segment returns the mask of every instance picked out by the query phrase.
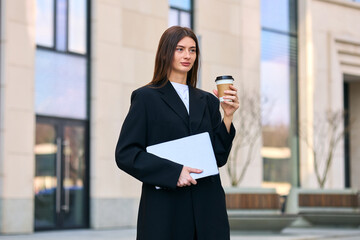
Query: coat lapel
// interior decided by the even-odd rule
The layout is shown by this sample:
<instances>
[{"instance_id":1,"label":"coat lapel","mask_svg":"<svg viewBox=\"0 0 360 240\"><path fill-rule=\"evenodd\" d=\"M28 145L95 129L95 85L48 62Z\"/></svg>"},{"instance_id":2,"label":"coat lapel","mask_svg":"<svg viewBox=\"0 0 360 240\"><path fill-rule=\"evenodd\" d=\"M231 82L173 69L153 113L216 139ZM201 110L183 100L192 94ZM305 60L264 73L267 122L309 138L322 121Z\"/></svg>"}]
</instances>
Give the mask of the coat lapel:
<instances>
[{"instance_id":1,"label":"coat lapel","mask_svg":"<svg viewBox=\"0 0 360 240\"><path fill-rule=\"evenodd\" d=\"M189 100L190 124L190 128L191 132L194 132L199 128L203 118L204 112L206 105L206 103L204 99L204 94L203 94L198 90L190 86L189 87Z\"/></svg>"},{"instance_id":2,"label":"coat lapel","mask_svg":"<svg viewBox=\"0 0 360 240\"><path fill-rule=\"evenodd\" d=\"M178 95L176 91L170 82L169 80L163 87L159 88L159 92L161 93L161 96L165 103L183 120L187 127L189 124L189 116L186 108L180 97Z\"/></svg>"}]
</instances>

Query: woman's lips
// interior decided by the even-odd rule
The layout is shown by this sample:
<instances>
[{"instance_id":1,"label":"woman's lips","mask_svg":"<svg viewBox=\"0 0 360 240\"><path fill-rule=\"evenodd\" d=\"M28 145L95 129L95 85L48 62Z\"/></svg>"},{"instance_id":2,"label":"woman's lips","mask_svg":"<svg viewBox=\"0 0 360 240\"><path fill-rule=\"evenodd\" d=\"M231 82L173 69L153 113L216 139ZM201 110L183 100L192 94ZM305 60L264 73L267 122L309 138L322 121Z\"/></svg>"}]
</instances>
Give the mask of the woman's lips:
<instances>
[{"instance_id":1,"label":"woman's lips","mask_svg":"<svg viewBox=\"0 0 360 240\"><path fill-rule=\"evenodd\" d=\"M184 66L190 66L190 63L188 62L182 62L180 63Z\"/></svg>"}]
</instances>

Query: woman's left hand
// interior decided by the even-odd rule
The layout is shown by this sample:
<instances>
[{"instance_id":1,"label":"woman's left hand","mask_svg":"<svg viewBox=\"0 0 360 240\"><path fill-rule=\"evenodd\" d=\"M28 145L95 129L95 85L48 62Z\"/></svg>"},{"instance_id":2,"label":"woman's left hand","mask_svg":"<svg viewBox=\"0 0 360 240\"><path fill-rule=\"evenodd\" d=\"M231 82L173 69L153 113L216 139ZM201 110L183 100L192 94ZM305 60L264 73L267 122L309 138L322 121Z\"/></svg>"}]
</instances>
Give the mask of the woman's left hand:
<instances>
[{"instance_id":1,"label":"woman's left hand","mask_svg":"<svg viewBox=\"0 0 360 240\"><path fill-rule=\"evenodd\" d=\"M227 94L222 98L227 99L232 101L225 101L221 102L221 106L224 111L224 118L230 117L232 119L234 113L239 107L239 102L237 94L237 88L236 88L232 85L230 85L230 90L227 90L223 93ZM216 96L218 97L218 91L214 89L213 91Z\"/></svg>"}]
</instances>

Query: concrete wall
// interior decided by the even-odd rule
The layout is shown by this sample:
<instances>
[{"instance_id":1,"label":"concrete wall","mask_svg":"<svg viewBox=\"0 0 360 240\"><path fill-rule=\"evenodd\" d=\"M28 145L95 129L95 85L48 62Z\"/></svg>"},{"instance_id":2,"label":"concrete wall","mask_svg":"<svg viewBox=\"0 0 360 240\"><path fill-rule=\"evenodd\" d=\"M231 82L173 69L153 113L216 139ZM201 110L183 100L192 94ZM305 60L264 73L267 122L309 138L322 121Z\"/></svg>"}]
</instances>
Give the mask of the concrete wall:
<instances>
[{"instance_id":1,"label":"concrete wall","mask_svg":"<svg viewBox=\"0 0 360 240\"><path fill-rule=\"evenodd\" d=\"M35 118L34 109L34 84L35 40L35 0L2 0L1 5L1 35L0 50L1 54L0 67L1 71L0 100L0 212L0 233L24 233L33 231L33 199L34 155L33 151L34 143L34 123Z\"/></svg>"},{"instance_id":2,"label":"concrete wall","mask_svg":"<svg viewBox=\"0 0 360 240\"><path fill-rule=\"evenodd\" d=\"M122 123L129 109L131 92L137 88L151 81L153 72L153 65L158 42L163 31L167 28L168 20L168 2L163 0L151 1L144 1L92 0L92 48L91 117L91 137L90 141L91 149L91 177L90 181L91 191L91 226L95 228L136 225L136 219L141 186L140 182L131 177L117 168L114 157L115 147Z\"/></svg>"},{"instance_id":3,"label":"concrete wall","mask_svg":"<svg viewBox=\"0 0 360 240\"><path fill-rule=\"evenodd\" d=\"M201 74L202 88L207 91L211 92L216 87L214 83L216 77L220 75L232 75L235 79L234 85L251 91L260 92L260 58L261 36L260 13L260 0L254 0L238 1L200 0L195 2L195 33L201 37ZM262 161L259 150L252 161L240 186L253 187L260 187L262 182ZM222 181L224 186L230 186L230 182L225 166L221 170ZM245 154L243 153L237 160L241 168L244 164L244 160ZM262 143L260 138L259 143Z\"/></svg>"},{"instance_id":4,"label":"concrete wall","mask_svg":"<svg viewBox=\"0 0 360 240\"><path fill-rule=\"evenodd\" d=\"M299 66L299 93L300 122L307 122L309 126L318 119L324 117L326 110L330 109L334 111L343 109L343 74L360 74L359 63L359 57L351 57L358 52L357 48L360 38L360 25L354 23L360 22L360 8L359 4L348 1L332 0L307 0L303 1L299 1L299 55L300 59ZM327 188L344 188L344 148L343 141L340 141L335 152L334 159L328 175L328 179L325 186ZM302 143L301 148L300 173L301 171L301 186L313 188L318 187L315 177L313 163L313 159L309 150ZM312 136L313 130L308 128L307 133Z\"/></svg>"}]
</instances>

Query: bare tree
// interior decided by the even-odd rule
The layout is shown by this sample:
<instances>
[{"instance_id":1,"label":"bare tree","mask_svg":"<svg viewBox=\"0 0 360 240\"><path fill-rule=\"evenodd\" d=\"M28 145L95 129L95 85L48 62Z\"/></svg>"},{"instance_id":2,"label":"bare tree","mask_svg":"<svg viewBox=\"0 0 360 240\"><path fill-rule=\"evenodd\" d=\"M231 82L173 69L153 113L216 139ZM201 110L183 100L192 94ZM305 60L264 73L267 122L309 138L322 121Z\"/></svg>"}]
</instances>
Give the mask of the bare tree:
<instances>
[{"instance_id":1,"label":"bare tree","mask_svg":"<svg viewBox=\"0 0 360 240\"><path fill-rule=\"evenodd\" d=\"M238 96L240 105L238 110L235 114L233 122L237 132L234 140L232 150L227 167L227 171L229 175L232 186L237 186L241 183L250 164L253 158L253 155L259 146L257 143L262 132L262 115L267 115L262 113L262 102L267 102L266 98L261 99L260 95L254 91L248 91L241 86L238 91ZM241 157L246 156L245 159Z\"/></svg>"},{"instance_id":2,"label":"bare tree","mask_svg":"<svg viewBox=\"0 0 360 240\"><path fill-rule=\"evenodd\" d=\"M309 136L306 131L309 126L306 123L300 124L299 130L299 134L300 138L307 146L312 152L314 160L314 168L317 180L320 188L324 188L330 167L334 157L334 153L340 141L349 131L352 124L350 122L344 127L344 121L347 114L342 110L332 111L334 110L329 110L323 115L316 115L314 119L313 130L313 136Z\"/></svg>"}]
</instances>

